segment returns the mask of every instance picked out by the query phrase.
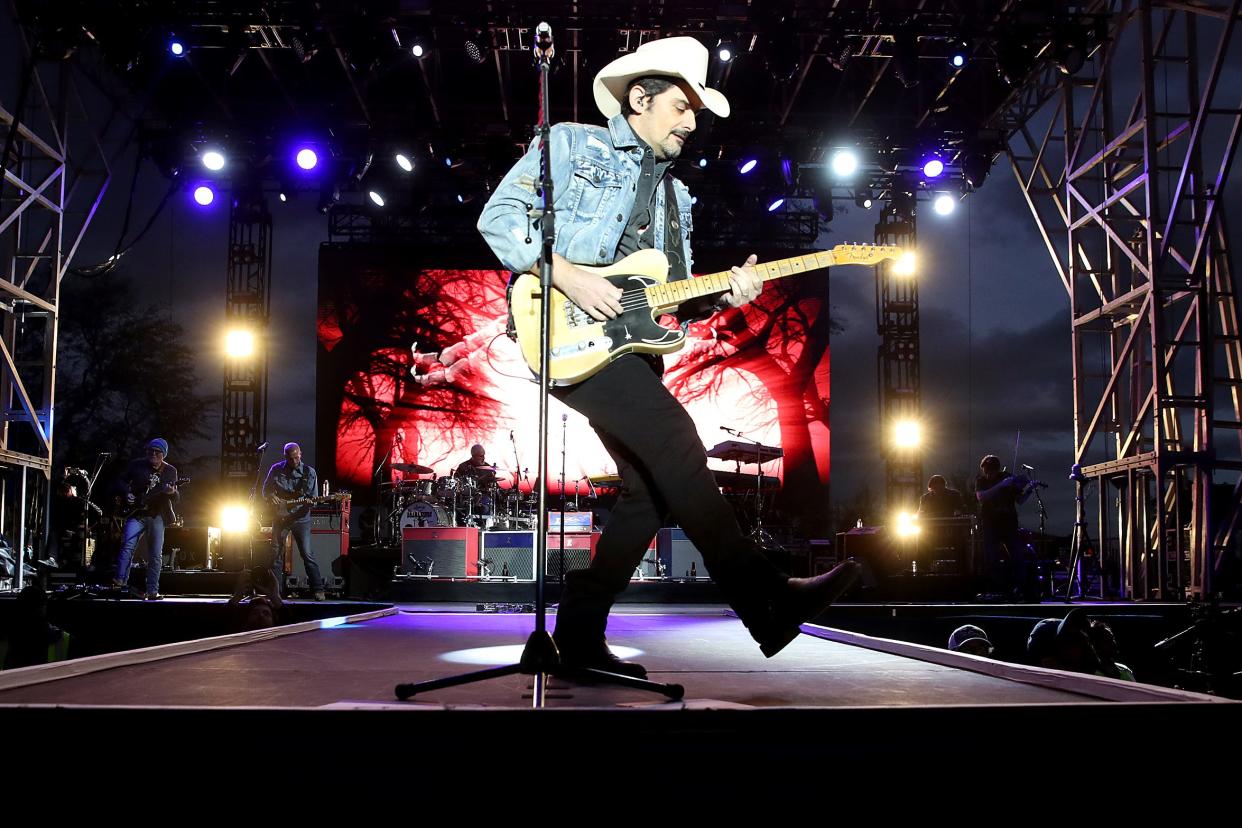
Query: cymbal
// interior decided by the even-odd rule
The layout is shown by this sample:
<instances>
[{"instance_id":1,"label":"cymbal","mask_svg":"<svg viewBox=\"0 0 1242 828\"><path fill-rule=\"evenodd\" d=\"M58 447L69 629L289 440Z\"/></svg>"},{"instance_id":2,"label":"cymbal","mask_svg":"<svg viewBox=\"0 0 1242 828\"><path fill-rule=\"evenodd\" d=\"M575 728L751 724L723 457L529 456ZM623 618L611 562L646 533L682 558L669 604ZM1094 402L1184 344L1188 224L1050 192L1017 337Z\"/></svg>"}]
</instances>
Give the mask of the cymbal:
<instances>
[{"instance_id":1,"label":"cymbal","mask_svg":"<svg viewBox=\"0 0 1242 828\"><path fill-rule=\"evenodd\" d=\"M611 475L604 475L590 476L590 482L597 486L619 486L624 482L619 475L613 474Z\"/></svg>"},{"instance_id":2,"label":"cymbal","mask_svg":"<svg viewBox=\"0 0 1242 828\"><path fill-rule=\"evenodd\" d=\"M391 463L391 469L398 471L416 474L424 474L433 473L435 470L430 467L418 464L410 463Z\"/></svg>"}]
</instances>

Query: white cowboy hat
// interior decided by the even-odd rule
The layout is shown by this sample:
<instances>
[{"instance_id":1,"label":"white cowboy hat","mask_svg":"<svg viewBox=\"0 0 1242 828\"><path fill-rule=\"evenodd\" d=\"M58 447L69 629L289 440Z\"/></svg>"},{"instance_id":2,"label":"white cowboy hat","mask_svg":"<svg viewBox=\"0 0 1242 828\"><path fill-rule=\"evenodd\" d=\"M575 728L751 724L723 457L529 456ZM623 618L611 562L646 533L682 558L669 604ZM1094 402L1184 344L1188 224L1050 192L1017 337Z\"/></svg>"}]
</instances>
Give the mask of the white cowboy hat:
<instances>
[{"instance_id":1,"label":"white cowboy hat","mask_svg":"<svg viewBox=\"0 0 1242 828\"><path fill-rule=\"evenodd\" d=\"M694 37L683 36L650 41L639 46L637 50L617 58L602 69L594 78L593 89L596 105L604 116L610 118L621 112L621 102L631 80L646 76L661 76L678 78L685 81L704 107L723 118L730 114L730 106L723 93L705 86L710 52Z\"/></svg>"}]
</instances>

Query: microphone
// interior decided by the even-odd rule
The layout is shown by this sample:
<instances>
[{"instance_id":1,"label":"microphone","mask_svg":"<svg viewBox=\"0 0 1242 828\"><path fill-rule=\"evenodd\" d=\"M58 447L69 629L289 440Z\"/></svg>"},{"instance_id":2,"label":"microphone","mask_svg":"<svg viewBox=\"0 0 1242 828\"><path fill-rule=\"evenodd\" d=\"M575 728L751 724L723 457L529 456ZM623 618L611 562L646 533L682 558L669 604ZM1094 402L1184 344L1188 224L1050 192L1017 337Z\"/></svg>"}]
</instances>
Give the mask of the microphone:
<instances>
[{"instance_id":1,"label":"microphone","mask_svg":"<svg viewBox=\"0 0 1242 828\"><path fill-rule=\"evenodd\" d=\"M561 418L563 423L567 421L567 413L563 413Z\"/></svg>"},{"instance_id":2,"label":"microphone","mask_svg":"<svg viewBox=\"0 0 1242 828\"><path fill-rule=\"evenodd\" d=\"M265 441L255 448L257 452L263 452L268 447L269 443Z\"/></svg>"},{"instance_id":3,"label":"microphone","mask_svg":"<svg viewBox=\"0 0 1242 828\"><path fill-rule=\"evenodd\" d=\"M551 26L545 21L538 24L535 31L535 40L533 50L535 56L537 60L544 60L551 61L555 56L552 31Z\"/></svg>"},{"instance_id":4,"label":"microphone","mask_svg":"<svg viewBox=\"0 0 1242 828\"><path fill-rule=\"evenodd\" d=\"M1069 477L1070 481L1087 484L1088 480L1082 472L1081 465L1076 463L1071 466L1071 471Z\"/></svg>"}]
</instances>

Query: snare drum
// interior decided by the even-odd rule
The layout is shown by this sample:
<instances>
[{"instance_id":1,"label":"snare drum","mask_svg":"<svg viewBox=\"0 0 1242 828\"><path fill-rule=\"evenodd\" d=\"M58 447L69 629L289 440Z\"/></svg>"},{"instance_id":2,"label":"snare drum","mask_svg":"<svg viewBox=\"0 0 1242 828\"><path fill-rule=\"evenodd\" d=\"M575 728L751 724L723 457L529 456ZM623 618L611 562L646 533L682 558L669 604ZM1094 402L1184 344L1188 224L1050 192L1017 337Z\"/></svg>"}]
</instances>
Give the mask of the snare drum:
<instances>
[{"instance_id":1,"label":"snare drum","mask_svg":"<svg viewBox=\"0 0 1242 828\"><path fill-rule=\"evenodd\" d=\"M417 500L407 505L401 516L400 523L400 529L430 527L446 527L454 525L450 513L442 506L434 502L423 500Z\"/></svg>"}]
</instances>

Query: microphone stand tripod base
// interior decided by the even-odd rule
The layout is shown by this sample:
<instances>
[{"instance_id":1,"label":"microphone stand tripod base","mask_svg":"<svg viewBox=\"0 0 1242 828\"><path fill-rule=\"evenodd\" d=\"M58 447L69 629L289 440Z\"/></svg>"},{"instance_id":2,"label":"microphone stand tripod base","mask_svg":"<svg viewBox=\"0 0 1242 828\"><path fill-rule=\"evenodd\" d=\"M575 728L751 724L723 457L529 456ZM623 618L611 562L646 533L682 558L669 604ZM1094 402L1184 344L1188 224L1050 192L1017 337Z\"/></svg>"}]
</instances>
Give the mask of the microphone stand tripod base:
<instances>
[{"instance_id":1,"label":"microphone stand tripod base","mask_svg":"<svg viewBox=\"0 0 1242 828\"><path fill-rule=\"evenodd\" d=\"M418 683L397 684L395 694L398 699L404 701L418 694L492 679L521 674L533 676L536 702L541 706L544 692L544 680L549 677L572 682L613 685L658 693L673 701L681 700L684 696L684 686L677 684L665 684L590 668L568 668L561 665L559 653L551 636L546 630L535 630L528 639L519 663Z\"/></svg>"}]
</instances>

